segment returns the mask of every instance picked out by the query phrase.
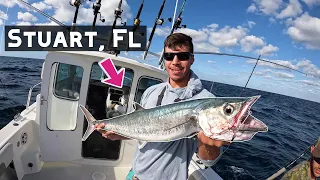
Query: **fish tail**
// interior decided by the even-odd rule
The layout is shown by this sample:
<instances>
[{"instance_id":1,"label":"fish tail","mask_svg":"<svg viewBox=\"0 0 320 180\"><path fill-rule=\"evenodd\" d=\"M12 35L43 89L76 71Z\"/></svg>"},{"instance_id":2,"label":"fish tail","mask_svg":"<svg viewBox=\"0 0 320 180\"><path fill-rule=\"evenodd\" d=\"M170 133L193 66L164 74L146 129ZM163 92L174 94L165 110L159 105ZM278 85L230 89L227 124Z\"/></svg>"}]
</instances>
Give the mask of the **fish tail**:
<instances>
[{"instance_id":1,"label":"fish tail","mask_svg":"<svg viewBox=\"0 0 320 180\"><path fill-rule=\"evenodd\" d=\"M96 120L92 115L84 106L80 105L79 106L80 108L84 114L87 120L88 124L87 128L82 138L82 141L86 141L86 140L91 134L95 129L94 126L94 122L96 122Z\"/></svg>"}]
</instances>

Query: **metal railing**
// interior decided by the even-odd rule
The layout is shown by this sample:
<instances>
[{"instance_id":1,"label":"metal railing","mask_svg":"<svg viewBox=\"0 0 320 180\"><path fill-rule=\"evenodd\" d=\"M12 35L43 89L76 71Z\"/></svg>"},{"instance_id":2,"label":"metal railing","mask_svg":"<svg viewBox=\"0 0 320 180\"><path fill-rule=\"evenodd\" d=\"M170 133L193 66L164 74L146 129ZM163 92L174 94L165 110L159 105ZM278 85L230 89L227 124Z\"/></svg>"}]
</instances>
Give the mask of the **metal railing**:
<instances>
[{"instance_id":1,"label":"metal railing","mask_svg":"<svg viewBox=\"0 0 320 180\"><path fill-rule=\"evenodd\" d=\"M38 83L32 87L31 87L29 91L27 103L26 108L28 108L30 104L31 95L34 88L42 83L43 82L40 82Z\"/></svg>"}]
</instances>

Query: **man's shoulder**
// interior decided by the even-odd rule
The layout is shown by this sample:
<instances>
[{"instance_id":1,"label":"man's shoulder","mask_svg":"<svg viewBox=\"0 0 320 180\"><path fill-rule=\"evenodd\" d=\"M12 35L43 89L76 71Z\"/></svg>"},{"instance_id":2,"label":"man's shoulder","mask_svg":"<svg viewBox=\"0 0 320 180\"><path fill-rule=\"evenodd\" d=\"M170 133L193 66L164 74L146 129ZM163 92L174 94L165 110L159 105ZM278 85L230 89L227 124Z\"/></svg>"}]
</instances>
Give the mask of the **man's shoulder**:
<instances>
[{"instance_id":1,"label":"man's shoulder","mask_svg":"<svg viewBox=\"0 0 320 180\"><path fill-rule=\"evenodd\" d=\"M290 170L283 176L282 180L287 180L287 179L291 180L295 180L298 179L296 180L300 179L298 180L308 179L308 170L309 166L308 161L303 161L297 165Z\"/></svg>"}]
</instances>

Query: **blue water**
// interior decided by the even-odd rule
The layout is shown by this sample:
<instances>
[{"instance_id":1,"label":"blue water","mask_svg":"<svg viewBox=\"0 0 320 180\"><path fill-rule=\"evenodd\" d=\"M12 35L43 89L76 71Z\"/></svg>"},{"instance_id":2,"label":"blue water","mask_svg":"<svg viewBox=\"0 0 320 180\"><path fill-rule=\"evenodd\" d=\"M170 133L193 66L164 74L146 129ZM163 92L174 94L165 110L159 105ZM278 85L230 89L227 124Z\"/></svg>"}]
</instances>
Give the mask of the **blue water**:
<instances>
[{"instance_id":1,"label":"blue water","mask_svg":"<svg viewBox=\"0 0 320 180\"><path fill-rule=\"evenodd\" d=\"M266 123L269 127L269 132L265 133L258 133L251 141L242 143L233 143L225 153L217 164L212 168L224 179L264 179L270 176L284 166L285 166L300 155L310 144L315 142L320 135L319 131L320 127L320 104L313 102L272 93L250 89L245 89L243 96L261 95L261 98L256 102L252 108L253 115ZM40 76L43 60L21 58L5 57L0 57L0 128L7 124L15 115L23 110L27 101L27 96L29 89L40 81ZM212 87L212 92L217 96L238 96L243 88L235 86L218 83L214 83ZM205 88L210 91L212 82L203 81ZM308 153L294 164L295 165L305 159L310 158ZM40 90L40 85L34 89L33 98ZM34 97L31 101L34 102Z\"/></svg>"}]
</instances>

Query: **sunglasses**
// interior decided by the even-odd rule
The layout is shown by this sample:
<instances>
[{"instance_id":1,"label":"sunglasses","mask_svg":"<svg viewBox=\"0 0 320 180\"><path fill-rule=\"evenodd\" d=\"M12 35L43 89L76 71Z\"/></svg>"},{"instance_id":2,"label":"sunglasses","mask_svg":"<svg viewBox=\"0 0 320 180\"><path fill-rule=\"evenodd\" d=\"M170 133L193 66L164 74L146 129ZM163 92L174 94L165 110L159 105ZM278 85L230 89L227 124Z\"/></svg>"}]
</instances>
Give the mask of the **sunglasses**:
<instances>
[{"instance_id":1,"label":"sunglasses","mask_svg":"<svg viewBox=\"0 0 320 180\"><path fill-rule=\"evenodd\" d=\"M320 163L320 158L314 157L313 158L319 165Z\"/></svg>"},{"instance_id":2,"label":"sunglasses","mask_svg":"<svg viewBox=\"0 0 320 180\"><path fill-rule=\"evenodd\" d=\"M172 61L174 59L175 55L177 56L179 60L184 61L189 59L192 54L193 53L187 52L180 52L178 53L165 53L163 54L163 58L168 61Z\"/></svg>"}]
</instances>

